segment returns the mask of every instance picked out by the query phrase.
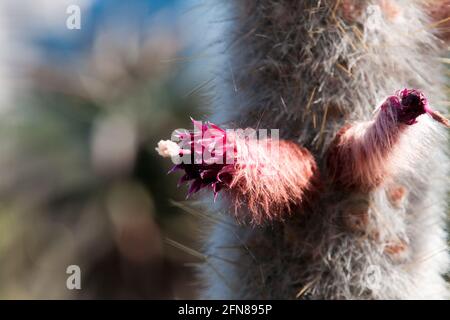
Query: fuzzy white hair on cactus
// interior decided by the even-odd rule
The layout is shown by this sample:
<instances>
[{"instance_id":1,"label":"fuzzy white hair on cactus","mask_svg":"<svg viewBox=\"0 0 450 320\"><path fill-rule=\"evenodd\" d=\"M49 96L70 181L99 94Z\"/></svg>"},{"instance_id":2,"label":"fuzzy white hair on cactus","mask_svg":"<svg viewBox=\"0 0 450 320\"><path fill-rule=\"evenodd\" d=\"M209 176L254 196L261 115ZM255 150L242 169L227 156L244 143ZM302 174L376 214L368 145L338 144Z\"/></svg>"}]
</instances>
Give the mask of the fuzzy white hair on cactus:
<instances>
[{"instance_id":1,"label":"fuzzy white hair on cactus","mask_svg":"<svg viewBox=\"0 0 450 320\"><path fill-rule=\"evenodd\" d=\"M448 284L442 276L448 272L450 264L445 220L449 186L447 177L450 170L446 132L437 123L449 127L450 123L444 116L446 109L436 102L445 99L443 67L436 57L442 56L450 39L449 24L450 0L343 0L339 1L243 0L225 0L224 11L217 14L226 27L219 38L224 41L223 63L219 63L211 117L219 123L247 128L280 128L280 160L273 176L262 175L268 166L214 166L202 163L176 167L185 172L181 180L191 183L190 193L210 189L216 194L221 190L228 195L217 206L211 204L210 213L227 212L211 231L204 246L206 256L224 259L211 259L201 268L204 287L200 295L204 299L447 299L450 295ZM239 214L249 211L257 222L269 220L270 223L247 225L235 220L233 206L242 203ZM271 156L261 145L249 141L242 144L248 155L259 159ZM374 268L378 271L376 286L367 276ZM384 100L375 113L371 114L380 99ZM403 87L416 88L397 91Z\"/></svg>"}]
</instances>

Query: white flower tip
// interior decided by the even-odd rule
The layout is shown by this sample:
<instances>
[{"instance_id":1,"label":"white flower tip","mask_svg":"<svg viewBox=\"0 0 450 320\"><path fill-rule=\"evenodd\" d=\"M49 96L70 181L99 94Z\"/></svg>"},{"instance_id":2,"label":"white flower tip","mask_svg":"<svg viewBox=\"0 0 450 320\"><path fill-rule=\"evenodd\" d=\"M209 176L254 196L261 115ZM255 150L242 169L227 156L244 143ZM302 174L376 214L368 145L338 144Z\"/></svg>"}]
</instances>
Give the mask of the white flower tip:
<instances>
[{"instance_id":1,"label":"white flower tip","mask_svg":"<svg viewBox=\"0 0 450 320\"><path fill-rule=\"evenodd\" d=\"M170 140L162 140L158 142L158 146L155 149L158 153L161 156L165 158L171 157L179 155L180 149L180 147L174 142Z\"/></svg>"}]
</instances>

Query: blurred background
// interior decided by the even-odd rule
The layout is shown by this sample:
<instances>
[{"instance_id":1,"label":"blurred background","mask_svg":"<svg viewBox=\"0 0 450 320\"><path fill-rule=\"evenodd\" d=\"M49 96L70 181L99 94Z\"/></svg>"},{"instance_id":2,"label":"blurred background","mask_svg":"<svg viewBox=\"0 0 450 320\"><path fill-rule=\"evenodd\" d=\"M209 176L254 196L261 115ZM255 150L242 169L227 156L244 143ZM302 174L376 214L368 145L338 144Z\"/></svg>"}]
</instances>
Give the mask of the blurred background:
<instances>
[{"instance_id":1,"label":"blurred background","mask_svg":"<svg viewBox=\"0 0 450 320\"><path fill-rule=\"evenodd\" d=\"M212 28L214 16L202 0L1 0L0 5L0 294L1 299L180 298L195 298L198 286L193 265L203 260L196 250L200 247L198 236L199 219L197 213L184 207L185 189L175 189L177 176L166 176L172 163L159 157L154 149L159 140L169 138L173 128L191 128L190 116L201 120L207 118L211 92L214 86L215 55L206 53L217 37L218 28ZM67 290L66 285L66 267L77 264L81 270L81 290ZM69 29L66 24L74 11L66 11L73 4L80 8L80 29Z\"/></svg>"}]
</instances>

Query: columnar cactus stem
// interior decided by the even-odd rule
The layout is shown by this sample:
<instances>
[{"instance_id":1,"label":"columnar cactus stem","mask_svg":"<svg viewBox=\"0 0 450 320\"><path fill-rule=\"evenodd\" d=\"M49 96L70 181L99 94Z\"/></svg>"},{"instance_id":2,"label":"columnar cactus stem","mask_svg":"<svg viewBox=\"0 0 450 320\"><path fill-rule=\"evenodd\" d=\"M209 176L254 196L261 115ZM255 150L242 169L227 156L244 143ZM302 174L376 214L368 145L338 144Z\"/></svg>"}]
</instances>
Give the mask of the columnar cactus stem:
<instances>
[{"instance_id":1,"label":"columnar cactus stem","mask_svg":"<svg viewBox=\"0 0 450 320\"><path fill-rule=\"evenodd\" d=\"M227 199L216 202L211 211L223 208L231 213L225 225L217 224L205 246L208 256L222 257L231 263L220 260L209 261L202 269L206 287L202 294L204 298L367 299L449 298L448 286L442 276L448 271L449 263L445 225L449 161L445 150L448 145L443 126L433 120L449 125L439 111L432 111L419 91L404 90L388 98L373 117L373 106L404 86L424 91L433 107L439 109L438 101L444 100L442 69L437 59L443 42L436 35L443 36L435 12L429 17L430 7L419 0L347 0L343 1L317 0L228 0L223 3L230 9L230 19L221 19L229 22L224 77L218 80L215 120L238 127L279 128L281 137L286 143L285 153L280 160L278 178L258 181L253 171L248 186L237 191L244 192L256 188L264 197L255 197L254 201L276 199L277 206L266 206L263 201L257 204L261 216L277 217L267 225L238 224ZM290 199L302 204L304 182L308 180L308 167L313 169L313 156L321 175L321 188L307 207L288 205ZM248 210L241 205L238 215ZM276 180L274 192L268 187Z\"/></svg>"}]
</instances>

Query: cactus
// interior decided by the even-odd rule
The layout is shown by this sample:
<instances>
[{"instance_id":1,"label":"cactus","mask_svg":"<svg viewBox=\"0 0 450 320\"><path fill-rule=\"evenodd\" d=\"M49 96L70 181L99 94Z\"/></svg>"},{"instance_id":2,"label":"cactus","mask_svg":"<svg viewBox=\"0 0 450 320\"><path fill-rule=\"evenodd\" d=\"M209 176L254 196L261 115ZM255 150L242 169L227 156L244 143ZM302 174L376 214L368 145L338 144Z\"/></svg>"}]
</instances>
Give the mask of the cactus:
<instances>
[{"instance_id":1,"label":"cactus","mask_svg":"<svg viewBox=\"0 0 450 320\"><path fill-rule=\"evenodd\" d=\"M239 164L210 171L211 165L204 163L178 167L186 171L185 180L193 182L190 190L194 192L220 182L224 197L219 197L211 211L227 211L231 213L214 226L205 244L206 256L222 258L210 261L201 269L205 285L203 298L259 299L444 299L449 297L449 288L443 277L448 270L449 260L445 227L448 165L446 133L442 124L448 127L448 121L441 115L439 101L445 100L443 71L437 58L447 35L438 31L449 20L441 15L450 12L448 1L372 0L304 0L300 1L280 0L234 0L226 2L230 16L226 56L232 68L224 70L217 96L214 119L231 128L280 128L280 150L278 158L268 162L277 164L272 175L264 175L267 166ZM246 140L240 142L231 136L233 157L243 150L259 159L267 156L267 146ZM214 180L204 180L204 172L214 172ZM228 179L220 179L220 170L225 170Z\"/></svg>"}]
</instances>

